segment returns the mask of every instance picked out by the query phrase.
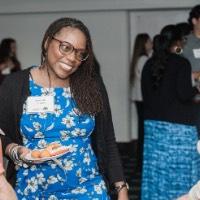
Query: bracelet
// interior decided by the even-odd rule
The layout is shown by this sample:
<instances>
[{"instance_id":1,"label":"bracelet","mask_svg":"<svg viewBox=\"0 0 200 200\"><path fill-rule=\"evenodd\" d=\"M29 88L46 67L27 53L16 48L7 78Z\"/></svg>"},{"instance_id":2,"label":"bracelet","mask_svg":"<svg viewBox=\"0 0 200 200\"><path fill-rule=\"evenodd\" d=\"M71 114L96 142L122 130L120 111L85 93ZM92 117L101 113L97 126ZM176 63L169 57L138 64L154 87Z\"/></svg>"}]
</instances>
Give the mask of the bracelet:
<instances>
[{"instance_id":1,"label":"bracelet","mask_svg":"<svg viewBox=\"0 0 200 200\"><path fill-rule=\"evenodd\" d=\"M129 186L127 182L124 182L123 184L116 186L115 187L116 192L119 193L124 187L128 188L126 189L129 190Z\"/></svg>"},{"instance_id":2,"label":"bracelet","mask_svg":"<svg viewBox=\"0 0 200 200\"><path fill-rule=\"evenodd\" d=\"M18 152L18 148L19 150L20 146L16 144L17 145L13 145L9 150L9 155L10 157L16 165L21 165L22 163L22 161L19 157Z\"/></svg>"}]
</instances>

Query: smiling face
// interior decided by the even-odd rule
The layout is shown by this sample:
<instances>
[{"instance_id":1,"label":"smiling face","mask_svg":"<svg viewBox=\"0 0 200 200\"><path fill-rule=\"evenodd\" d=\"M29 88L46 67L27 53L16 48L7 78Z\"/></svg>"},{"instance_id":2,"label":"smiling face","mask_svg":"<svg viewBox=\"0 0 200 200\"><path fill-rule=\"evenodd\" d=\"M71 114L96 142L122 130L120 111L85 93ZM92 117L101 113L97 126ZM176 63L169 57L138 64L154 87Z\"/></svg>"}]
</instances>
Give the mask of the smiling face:
<instances>
[{"instance_id":1,"label":"smiling face","mask_svg":"<svg viewBox=\"0 0 200 200\"><path fill-rule=\"evenodd\" d=\"M58 40L52 39L47 50L47 54L45 66L49 68L49 72L51 77L59 79L65 79L63 80L69 79L69 76L77 70L81 64L81 60L80 62L76 57L76 52L74 51L67 55L64 55L62 51L60 51L60 42L56 40L64 41L69 43L76 49L86 50L86 38L83 32L76 28L68 27L64 27L53 37L57 39Z\"/></svg>"}]
</instances>

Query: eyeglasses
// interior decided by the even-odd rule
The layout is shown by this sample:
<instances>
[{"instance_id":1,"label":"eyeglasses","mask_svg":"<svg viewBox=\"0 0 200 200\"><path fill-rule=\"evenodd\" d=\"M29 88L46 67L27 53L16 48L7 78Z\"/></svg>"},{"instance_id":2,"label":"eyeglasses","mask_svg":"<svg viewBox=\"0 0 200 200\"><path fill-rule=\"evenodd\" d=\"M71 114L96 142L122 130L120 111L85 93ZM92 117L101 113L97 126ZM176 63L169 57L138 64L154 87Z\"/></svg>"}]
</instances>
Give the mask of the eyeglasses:
<instances>
[{"instance_id":1,"label":"eyeglasses","mask_svg":"<svg viewBox=\"0 0 200 200\"><path fill-rule=\"evenodd\" d=\"M72 53L73 52L75 52L75 58L79 61L85 61L89 56L88 52L84 50L78 49L76 49L73 45L68 42L64 41L61 41L54 37L52 38L60 43L59 48L60 52L64 55L68 55Z\"/></svg>"}]
</instances>

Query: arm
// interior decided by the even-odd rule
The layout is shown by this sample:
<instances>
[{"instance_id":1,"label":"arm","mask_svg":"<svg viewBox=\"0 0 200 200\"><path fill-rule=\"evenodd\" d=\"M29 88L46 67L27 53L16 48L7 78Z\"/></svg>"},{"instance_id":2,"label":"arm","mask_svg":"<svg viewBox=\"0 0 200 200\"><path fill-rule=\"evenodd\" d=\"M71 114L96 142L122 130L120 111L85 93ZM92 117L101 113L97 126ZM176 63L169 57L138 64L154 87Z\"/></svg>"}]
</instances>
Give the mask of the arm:
<instances>
[{"instance_id":1,"label":"arm","mask_svg":"<svg viewBox=\"0 0 200 200\"><path fill-rule=\"evenodd\" d=\"M5 156L5 152L6 146L14 141L12 137L11 131L13 124L14 117L12 107L12 91L10 82L12 82L12 80L8 78L7 76L2 84L1 83L0 90L0 114L0 128L4 133L6 135L1 135L2 145L3 149L3 153Z\"/></svg>"},{"instance_id":2,"label":"arm","mask_svg":"<svg viewBox=\"0 0 200 200\"><path fill-rule=\"evenodd\" d=\"M116 187L119 187L125 184L125 179L123 173L122 165L120 159L118 150L115 137L114 130L111 113L110 106L106 89L104 84L102 80L101 79L102 90L102 94L104 105L103 119L104 127L104 134L106 146L106 150L108 159L107 168L109 181ZM126 185L125 187L123 186L118 193L118 200L127 200L128 198L128 194Z\"/></svg>"},{"instance_id":3,"label":"arm","mask_svg":"<svg viewBox=\"0 0 200 200\"><path fill-rule=\"evenodd\" d=\"M13 85L13 82L15 82L15 79L11 79L14 77L8 76L0 87L0 114L0 128L4 134L5 135L1 135L2 145L3 149L3 153L8 159L11 158L10 151L14 146L19 145L17 144L16 143L16 133L12 130L15 130L15 124L14 126L15 120L14 122L15 118L14 112L15 112L13 107L14 101L12 93L13 94L14 94L13 89L15 89ZM19 151L19 156L28 152L26 148L21 146L20 145L18 149Z\"/></svg>"},{"instance_id":4,"label":"arm","mask_svg":"<svg viewBox=\"0 0 200 200\"><path fill-rule=\"evenodd\" d=\"M188 61L184 60L184 63L183 61L181 66L180 64L180 69L178 70L176 86L177 92L177 94L180 100L184 102L192 100L192 99L198 92L197 88L196 87L192 87L192 75L191 66Z\"/></svg>"},{"instance_id":5,"label":"arm","mask_svg":"<svg viewBox=\"0 0 200 200\"><path fill-rule=\"evenodd\" d=\"M17 200L17 198L15 192L11 186L10 185L5 178L4 173L3 163L2 150L1 139L0 141L0 200Z\"/></svg>"}]
</instances>

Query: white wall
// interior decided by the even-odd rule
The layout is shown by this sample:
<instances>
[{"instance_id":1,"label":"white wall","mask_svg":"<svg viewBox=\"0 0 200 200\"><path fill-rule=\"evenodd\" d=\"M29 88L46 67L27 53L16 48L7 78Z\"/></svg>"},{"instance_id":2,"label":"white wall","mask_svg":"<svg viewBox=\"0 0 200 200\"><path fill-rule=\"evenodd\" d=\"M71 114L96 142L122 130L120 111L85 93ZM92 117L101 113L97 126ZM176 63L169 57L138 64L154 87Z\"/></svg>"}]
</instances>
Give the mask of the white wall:
<instances>
[{"instance_id":1,"label":"white wall","mask_svg":"<svg viewBox=\"0 0 200 200\"><path fill-rule=\"evenodd\" d=\"M36 0L32 1L22 0L0 0L0 39L7 37L12 37L16 39L18 43L18 57L24 67L40 63L40 44L44 33L49 23L60 17L67 16L75 17L80 19L87 25L90 30L94 46L94 50L101 65L101 69L104 80L107 87L111 105L116 135L118 141L128 141L137 138L137 132L136 113L133 113L133 125L131 129L130 118L130 109L128 91L129 60L132 53L132 47L134 39L137 33L146 31L152 36L160 30L165 24L183 21L187 18L188 12L188 8L200 2L193 0L182 0L180 5L180 0L167 1L163 0L113 0L67 0L57 0L59 1L49 0L42 1Z\"/></svg>"}]
</instances>

